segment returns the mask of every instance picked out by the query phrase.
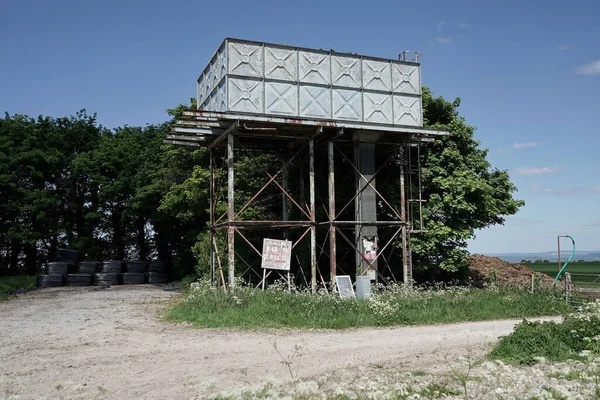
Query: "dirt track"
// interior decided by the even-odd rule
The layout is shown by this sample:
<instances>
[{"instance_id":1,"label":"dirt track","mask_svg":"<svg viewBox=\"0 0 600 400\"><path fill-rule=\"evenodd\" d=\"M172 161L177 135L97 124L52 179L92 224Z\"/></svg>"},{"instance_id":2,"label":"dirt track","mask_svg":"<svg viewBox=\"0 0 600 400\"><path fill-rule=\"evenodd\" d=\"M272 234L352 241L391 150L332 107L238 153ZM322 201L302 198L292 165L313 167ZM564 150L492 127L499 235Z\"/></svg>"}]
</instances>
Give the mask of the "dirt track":
<instances>
[{"instance_id":1,"label":"dirt track","mask_svg":"<svg viewBox=\"0 0 600 400\"><path fill-rule=\"evenodd\" d=\"M162 322L160 318L166 303L177 294L153 286L123 286L100 290L89 288L58 288L31 292L0 304L0 379L0 396L18 395L20 399L41 398L91 398L134 399L199 398L210 392L226 390L269 380L282 381L290 379L290 374L272 345L272 340L276 337L278 348L284 356L291 354L295 345L304 344L304 354L300 360L299 378L314 377L337 370L354 368L360 365L394 363L410 367L434 370L443 364L442 360L472 351L479 355L500 336L510 332L517 320L387 329L361 329L345 331L243 331L216 329L196 329Z\"/></svg>"}]
</instances>

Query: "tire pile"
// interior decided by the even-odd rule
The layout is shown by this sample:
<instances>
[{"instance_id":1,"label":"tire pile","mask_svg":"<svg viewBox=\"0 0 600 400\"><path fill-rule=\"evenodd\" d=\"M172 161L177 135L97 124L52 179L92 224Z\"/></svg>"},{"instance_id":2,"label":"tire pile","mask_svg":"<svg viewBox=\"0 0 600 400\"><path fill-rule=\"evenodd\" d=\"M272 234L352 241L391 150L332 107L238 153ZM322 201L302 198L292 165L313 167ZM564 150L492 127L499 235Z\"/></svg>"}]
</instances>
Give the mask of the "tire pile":
<instances>
[{"instance_id":1,"label":"tire pile","mask_svg":"<svg viewBox=\"0 0 600 400\"><path fill-rule=\"evenodd\" d=\"M119 260L110 260L102 262L96 261L82 261L80 255L77 251L68 249L59 249L57 260L46 264L42 269L43 274L37 276L37 287L42 288L64 286L101 286L105 287L121 284L125 285L144 284L161 284L167 282L166 264L162 261L151 261L131 260L126 262Z\"/></svg>"}]
</instances>

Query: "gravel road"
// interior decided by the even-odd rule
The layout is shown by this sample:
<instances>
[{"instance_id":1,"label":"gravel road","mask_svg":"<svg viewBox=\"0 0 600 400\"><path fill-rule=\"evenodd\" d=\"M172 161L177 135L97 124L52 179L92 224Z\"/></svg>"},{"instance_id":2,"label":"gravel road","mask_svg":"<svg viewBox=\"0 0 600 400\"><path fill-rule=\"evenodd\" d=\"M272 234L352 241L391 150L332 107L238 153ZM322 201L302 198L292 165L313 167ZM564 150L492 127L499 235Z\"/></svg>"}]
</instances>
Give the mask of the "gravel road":
<instances>
[{"instance_id":1,"label":"gravel road","mask_svg":"<svg viewBox=\"0 0 600 400\"><path fill-rule=\"evenodd\" d=\"M481 354L500 336L510 333L518 320L466 323L448 325L336 331L304 330L275 330L243 331L227 329L198 329L161 321L161 313L177 294L158 286L142 285L138 286L117 286L102 290L92 288L52 288L27 293L0 304L0 397L15 395L22 399L57 398L163 399L170 398L185 399L200 398L213 391L230 390L269 380L282 382L290 378L290 373L281 359L289 356L297 345L303 346L303 355L292 362L294 367L299 365L298 377L314 379L337 370L348 370L360 366L396 362L406 366L434 370L443 364L442 360L470 353ZM274 339L281 355L274 349Z\"/></svg>"}]
</instances>

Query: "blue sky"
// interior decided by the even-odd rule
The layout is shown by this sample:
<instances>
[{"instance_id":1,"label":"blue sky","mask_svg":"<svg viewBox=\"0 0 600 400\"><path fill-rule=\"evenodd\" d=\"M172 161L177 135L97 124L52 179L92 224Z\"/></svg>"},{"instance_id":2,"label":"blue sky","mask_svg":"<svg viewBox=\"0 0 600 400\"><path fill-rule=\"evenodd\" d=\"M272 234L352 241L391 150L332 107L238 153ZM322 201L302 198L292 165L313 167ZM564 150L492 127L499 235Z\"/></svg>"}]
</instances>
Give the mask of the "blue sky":
<instances>
[{"instance_id":1,"label":"blue sky","mask_svg":"<svg viewBox=\"0 0 600 400\"><path fill-rule=\"evenodd\" d=\"M100 123L107 127L162 122L167 117L164 110L195 96L195 79L225 36L394 58L403 49L422 51L422 82L447 99L462 97L461 113L477 130L476 137L489 152L491 165L508 171L519 190L517 197L526 201L526 206L503 225L485 229L468 245L471 252L514 252L554 250L557 234L573 234L580 249L600 250L600 131L596 118L600 111L600 2L596 1L397 1L388 0L354 1L207 1L53 0L0 1L0 111L33 115L67 116L82 108L98 113Z\"/></svg>"}]
</instances>

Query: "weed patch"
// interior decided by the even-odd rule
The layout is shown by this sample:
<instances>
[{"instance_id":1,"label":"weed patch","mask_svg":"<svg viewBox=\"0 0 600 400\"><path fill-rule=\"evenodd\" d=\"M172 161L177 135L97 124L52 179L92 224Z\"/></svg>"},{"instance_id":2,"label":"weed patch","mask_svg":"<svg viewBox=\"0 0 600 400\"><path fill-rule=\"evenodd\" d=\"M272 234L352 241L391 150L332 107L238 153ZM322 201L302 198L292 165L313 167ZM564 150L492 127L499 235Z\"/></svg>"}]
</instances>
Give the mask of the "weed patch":
<instances>
[{"instance_id":1,"label":"weed patch","mask_svg":"<svg viewBox=\"0 0 600 400\"><path fill-rule=\"evenodd\" d=\"M336 329L369 326L385 326L439 324L467 321L475 321L565 314L571 310L557 293L549 290L532 293L508 287L494 287L483 289L461 287L439 288L412 288L401 285L377 288L369 300L341 299L335 294L322 293L312 294L306 291L297 291L291 294L278 287L263 291L252 288L237 288L232 293L223 291L204 282L195 282L182 296L179 302L168 311L167 319L179 322L186 321L201 327L274 328L290 327L295 328L315 328Z\"/></svg>"},{"instance_id":2,"label":"weed patch","mask_svg":"<svg viewBox=\"0 0 600 400\"><path fill-rule=\"evenodd\" d=\"M0 301L8 299L10 295L21 289L25 290L32 289L36 287L35 277L31 276L23 275L19 275L17 276L12 276L0 277Z\"/></svg>"},{"instance_id":3,"label":"weed patch","mask_svg":"<svg viewBox=\"0 0 600 400\"><path fill-rule=\"evenodd\" d=\"M600 302L597 301L586 305L575 313L566 316L562 322L538 322L524 321L517 325L513 333L501 339L497 346L489 354L490 358L502 360L506 362L515 364L532 365L543 359L553 362L561 362L569 360L584 360L591 356L600 357L600 317L597 313L600 309Z\"/></svg>"}]
</instances>

